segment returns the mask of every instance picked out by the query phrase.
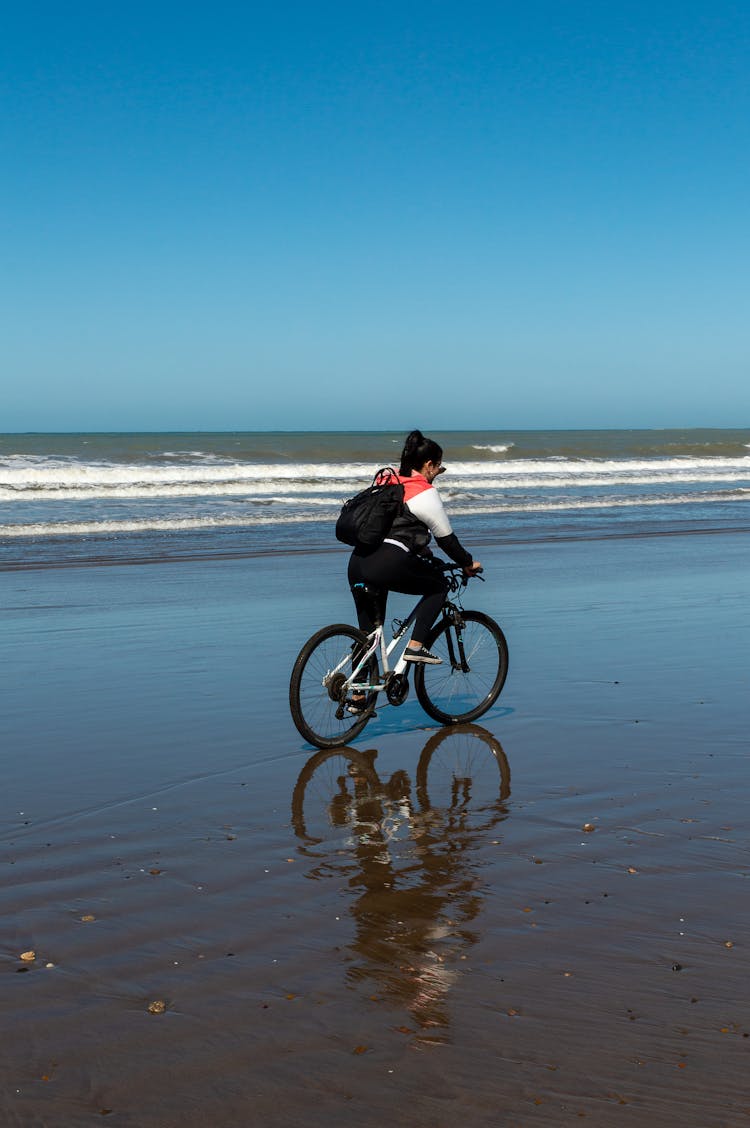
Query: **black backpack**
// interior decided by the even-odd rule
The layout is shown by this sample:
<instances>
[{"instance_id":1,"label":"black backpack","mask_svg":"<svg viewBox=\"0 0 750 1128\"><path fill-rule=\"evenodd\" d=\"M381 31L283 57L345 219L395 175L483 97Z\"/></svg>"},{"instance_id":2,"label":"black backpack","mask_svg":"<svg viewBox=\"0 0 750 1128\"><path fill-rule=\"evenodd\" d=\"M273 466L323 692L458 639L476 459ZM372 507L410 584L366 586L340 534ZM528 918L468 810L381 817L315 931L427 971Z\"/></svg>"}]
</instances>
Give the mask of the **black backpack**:
<instances>
[{"instance_id":1,"label":"black backpack","mask_svg":"<svg viewBox=\"0 0 750 1128\"><path fill-rule=\"evenodd\" d=\"M387 535L395 518L401 513L403 507L404 489L392 467L384 467L375 474L372 485L345 502L336 523L335 534L338 540L350 546L365 548L376 548Z\"/></svg>"}]
</instances>

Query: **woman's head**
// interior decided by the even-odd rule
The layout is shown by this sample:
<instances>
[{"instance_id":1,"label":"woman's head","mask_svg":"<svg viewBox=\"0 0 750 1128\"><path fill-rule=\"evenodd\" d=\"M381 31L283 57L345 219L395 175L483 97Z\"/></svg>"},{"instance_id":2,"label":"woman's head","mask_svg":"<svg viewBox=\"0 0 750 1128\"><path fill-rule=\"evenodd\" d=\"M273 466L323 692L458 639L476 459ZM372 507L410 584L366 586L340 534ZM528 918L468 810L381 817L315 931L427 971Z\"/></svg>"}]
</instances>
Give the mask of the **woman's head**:
<instances>
[{"instance_id":1,"label":"woman's head","mask_svg":"<svg viewBox=\"0 0 750 1128\"><path fill-rule=\"evenodd\" d=\"M409 476L414 471L421 472L428 463L435 467L435 477L440 470L443 452L439 444L433 440L425 437L420 430L414 430L406 438L401 456L400 470L401 476Z\"/></svg>"}]
</instances>

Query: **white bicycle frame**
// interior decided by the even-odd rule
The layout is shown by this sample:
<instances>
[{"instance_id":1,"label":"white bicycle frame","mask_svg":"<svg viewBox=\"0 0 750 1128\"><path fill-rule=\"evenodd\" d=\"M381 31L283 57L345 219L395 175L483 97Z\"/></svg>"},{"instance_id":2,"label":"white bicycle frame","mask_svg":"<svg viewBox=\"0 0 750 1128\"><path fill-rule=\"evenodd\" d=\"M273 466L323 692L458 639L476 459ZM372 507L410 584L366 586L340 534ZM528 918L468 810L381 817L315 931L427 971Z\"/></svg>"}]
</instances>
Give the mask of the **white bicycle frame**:
<instances>
[{"instance_id":1,"label":"white bicycle frame","mask_svg":"<svg viewBox=\"0 0 750 1128\"><path fill-rule=\"evenodd\" d=\"M367 636L369 645L354 668L347 682L349 691L360 692L379 692L383 690L389 673L396 675L403 673L407 666L404 654L407 644L406 640L400 656L392 668L389 664L389 657L402 639L416 615L416 608L402 623L390 642L386 643L384 627L381 623ZM382 679L378 684L355 681L356 677L372 656L379 651Z\"/></svg>"},{"instance_id":2,"label":"white bicycle frame","mask_svg":"<svg viewBox=\"0 0 750 1128\"><path fill-rule=\"evenodd\" d=\"M405 620L401 622L399 628L389 643L385 641L384 627L381 623L367 636L368 647L355 666L350 677L345 680L348 691L359 692L380 692L385 689L389 674L397 675L402 674L408 665L404 657L406 641L400 656L393 667L389 667L389 657L402 639L408 628L415 619L417 608L416 606ZM354 681L360 671L374 654L379 651L380 657L382 680L375 684ZM348 659L344 658L334 670L330 671L324 680L324 684L328 683L333 676L341 672ZM443 610L449 605L447 600Z\"/></svg>"}]
</instances>

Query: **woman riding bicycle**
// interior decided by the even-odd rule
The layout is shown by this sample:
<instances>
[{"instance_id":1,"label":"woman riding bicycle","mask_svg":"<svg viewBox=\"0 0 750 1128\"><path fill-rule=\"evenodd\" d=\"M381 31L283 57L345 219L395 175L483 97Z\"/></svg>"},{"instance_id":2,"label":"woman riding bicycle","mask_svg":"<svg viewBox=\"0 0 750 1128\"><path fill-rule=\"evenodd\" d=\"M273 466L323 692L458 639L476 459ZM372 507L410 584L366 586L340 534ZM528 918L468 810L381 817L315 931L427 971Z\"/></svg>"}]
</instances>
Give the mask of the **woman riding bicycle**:
<instances>
[{"instance_id":1,"label":"woman riding bicycle","mask_svg":"<svg viewBox=\"0 0 750 1128\"><path fill-rule=\"evenodd\" d=\"M410 679L420 705L431 718L441 724L462 724L475 721L492 707L504 685L508 669L508 647L500 625L485 612L464 608L461 595L469 577L482 569L456 538L433 483L442 470L442 448L415 430L406 439L397 478L404 488L404 505L383 543L369 549L361 547L361 536L350 559L348 574L360 627L339 623L322 627L303 644L291 672L289 698L292 718L301 736L321 749L342 746L356 738L375 715L377 701L400 707L408 697ZM383 627L388 590L422 597L388 642ZM432 535L454 563L432 562L428 544ZM374 535L376 522L368 527L366 518L360 528ZM408 664L414 664L413 678L407 676ZM395 490L384 496L386 508ZM406 642L410 624L414 624L410 641ZM387 484L378 474L375 485Z\"/></svg>"},{"instance_id":2,"label":"woman riding bicycle","mask_svg":"<svg viewBox=\"0 0 750 1128\"><path fill-rule=\"evenodd\" d=\"M442 447L415 429L407 436L402 452L398 478L404 488L404 506L402 514L396 518L384 542L373 549L355 547L349 562L348 577L355 603L360 628L369 634L374 628L373 611L384 621L388 590L422 597L418 605L411 639L404 653L404 659L411 663L440 664L441 659L425 649L424 642L443 605L449 587L444 573L433 564L429 543L433 535L440 548L470 576L478 573L482 567L461 544L452 529L433 481L446 469L442 464ZM364 586L378 589L376 602L363 590Z\"/></svg>"}]
</instances>

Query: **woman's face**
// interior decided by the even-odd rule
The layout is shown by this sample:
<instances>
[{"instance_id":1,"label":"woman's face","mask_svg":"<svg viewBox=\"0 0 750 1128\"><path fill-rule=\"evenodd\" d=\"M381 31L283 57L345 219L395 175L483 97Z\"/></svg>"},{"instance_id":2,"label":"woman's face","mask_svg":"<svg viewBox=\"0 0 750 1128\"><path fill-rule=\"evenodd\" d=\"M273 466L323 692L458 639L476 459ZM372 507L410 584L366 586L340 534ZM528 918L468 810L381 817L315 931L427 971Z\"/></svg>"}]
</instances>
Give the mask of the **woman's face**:
<instances>
[{"instance_id":1,"label":"woman's face","mask_svg":"<svg viewBox=\"0 0 750 1128\"><path fill-rule=\"evenodd\" d=\"M436 462L430 461L425 463L420 472L427 480L431 484L437 476L445 471L445 468L442 463L442 459Z\"/></svg>"}]
</instances>

